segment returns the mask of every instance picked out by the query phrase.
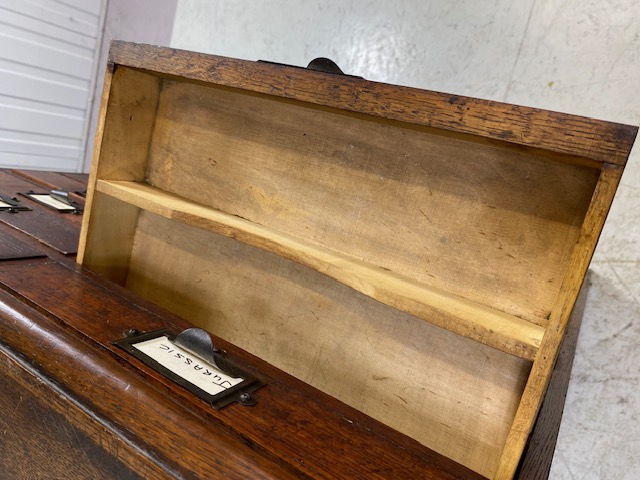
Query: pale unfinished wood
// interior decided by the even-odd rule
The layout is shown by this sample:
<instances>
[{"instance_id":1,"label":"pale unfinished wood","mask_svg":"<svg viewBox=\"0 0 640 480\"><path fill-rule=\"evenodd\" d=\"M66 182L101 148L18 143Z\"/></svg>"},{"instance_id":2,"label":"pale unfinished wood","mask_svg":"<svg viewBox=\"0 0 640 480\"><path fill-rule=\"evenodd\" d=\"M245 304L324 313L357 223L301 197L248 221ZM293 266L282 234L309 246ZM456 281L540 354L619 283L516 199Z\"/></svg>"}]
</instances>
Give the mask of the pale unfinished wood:
<instances>
[{"instance_id":1,"label":"pale unfinished wood","mask_svg":"<svg viewBox=\"0 0 640 480\"><path fill-rule=\"evenodd\" d=\"M507 353L532 360L545 332L543 328L514 316L471 302L464 298L419 283L405 276L364 262L356 258L248 221L192 202L147 185L133 182L118 182L98 180L96 190L145 210L182 223L227 236L295 261L312 268L370 297L432 323Z\"/></svg>"},{"instance_id":2,"label":"pale unfinished wood","mask_svg":"<svg viewBox=\"0 0 640 480\"><path fill-rule=\"evenodd\" d=\"M141 73L131 69L119 68L111 64L107 66L95 139L92 164L88 186L88 191L94 190L96 178L107 178L132 181L144 179L146 161L153 129L161 82L158 77ZM104 213L99 216L84 215L77 258L78 264L88 263L102 273L113 272L115 281L121 282L126 279L127 260L135 227L136 209L105 198L101 200L105 206L101 208L93 206L94 196L87 195L86 211L98 210Z\"/></svg>"},{"instance_id":3,"label":"pale unfinished wood","mask_svg":"<svg viewBox=\"0 0 640 480\"><path fill-rule=\"evenodd\" d=\"M132 257L127 287L260 357L333 396L412 437L429 447L489 477L495 469L531 363L464 338L377 302L301 265L225 237L156 216L145 209L141 214Z\"/></svg>"},{"instance_id":4,"label":"pale unfinished wood","mask_svg":"<svg viewBox=\"0 0 640 480\"><path fill-rule=\"evenodd\" d=\"M621 166L604 166L577 244L574 250L554 308L550 323L533 366L516 415L495 476L495 480L506 480L512 478L518 466L521 454L532 428L550 378L571 314L598 240L623 172Z\"/></svg>"},{"instance_id":5,"label":"pale unfinished wood","mask_svg":"<svg viewBox=\"0 0 640 480\"><path fill-rule=\"evenodd\" d=\"M98 177L122 180L139 181L144 179L144 167L148 154L162 81L158 77L127 68L120 68L116 66L112 75L110 91L102 129L98 135L102 135L100 150L100 162L96 162Z\"/></svg>"},{"instance_id":6,"label":"pale unfinished wood","mask_svg":"<svg viewBox=\"0 0 640 480\"><path fill-rule=\"evenodd\" d=\"M397 123L386 123L270 98L176 82L164 82L150 152L147 180L150 184L220 210L362 259L368 263L400 273L419 282L541 325L545 325L597 179L597 170L564 163L495 145L480 145Z\"/></svg>"},{"instance_id":7,"label":"pale unfinished wood","mask_svg":"<svg viewBox=\"0 0 640 480\"><path fill-rule=\"evenodd\" d=\"M139 210L136 206L119 200L111 196L96 192L92 199L95 215L93 215L84 239L84 249L82 259L83 265L90 265L92 270L123 286L127 282L131 252L136 229Z\"/></svg>"},{"instance_id":8,"label":"pale unfinished wood","mask_svg":"<svg viewBox=\"0 0 640 480\"><path fill-rule=\"evenodd\" d=\"M102 142L104 135L104 126L107 113L111 88L111 83L113 76L114 68L114 64L110 64L106 67L100 106L96 128L96 132L93 147L91 168L87 188L87 193L85 201L85 211L90 213L93 209L93 193L97 177L100 153L102 148ZM87 245L87 237L89 230L91 215L83 215L77 255L76 259L79 264L83 264Z\"/></svg>"}]
</instances>

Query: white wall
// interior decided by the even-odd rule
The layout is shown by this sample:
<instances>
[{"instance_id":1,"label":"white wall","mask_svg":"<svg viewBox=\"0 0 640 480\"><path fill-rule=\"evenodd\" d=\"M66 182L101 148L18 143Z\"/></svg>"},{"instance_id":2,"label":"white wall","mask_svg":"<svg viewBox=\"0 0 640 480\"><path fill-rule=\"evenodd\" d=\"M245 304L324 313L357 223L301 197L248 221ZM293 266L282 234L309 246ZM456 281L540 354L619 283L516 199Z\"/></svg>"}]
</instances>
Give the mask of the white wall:
<instances>
[{"instance_id":1,"label":"white wall","mask_svg":"<svg viewBox=\"0 0 640 480\"><path fill-rule=\"evenodd\" d=\"M623 123L640 124L640 2L636 0L468 0L449 2L434 0L391 1L385 0L249 0L230 2L215 0L179 0L171 44L175 47L255 60L262 59L303 66L316 56L326 56L335 60L345 72L375 80L491 99L590 116ZM640 355L640 216L640 146L635 147L592 266L593 279L573 372L563 423L551 475L552 479L640 479L640 375L637 362Z\"/></svg>"},{"instance_id":2,"label":"white wall","mask_svg":"<svg viewBox=\"0 0 640 480\"><path fill-rule=\"evenodd\" d=\"M87 137L87 121L95 76L95 64L96 50L100 42L102 26L103 0L68 0L64 2L53 0L0 0L0 167L40 168L67 171L80 171Z\"/></svg>"},{"instance_id":3,"label":"white wall","mask_svg":"<svg viewBox=\"0 0 640 480\"><path fill-rule=\"evenodd\" d=\"M108 3L104 25L104 31L98 61L97 85L93 93L92 106L88 131L88 141L86 150L82 155L84 171L89 171L92 158L95 132L109 47L111 40L121 40L160 45L168 45L170 42L173 26L177 0L106 0Z\"/></svg>"}]
</instances>

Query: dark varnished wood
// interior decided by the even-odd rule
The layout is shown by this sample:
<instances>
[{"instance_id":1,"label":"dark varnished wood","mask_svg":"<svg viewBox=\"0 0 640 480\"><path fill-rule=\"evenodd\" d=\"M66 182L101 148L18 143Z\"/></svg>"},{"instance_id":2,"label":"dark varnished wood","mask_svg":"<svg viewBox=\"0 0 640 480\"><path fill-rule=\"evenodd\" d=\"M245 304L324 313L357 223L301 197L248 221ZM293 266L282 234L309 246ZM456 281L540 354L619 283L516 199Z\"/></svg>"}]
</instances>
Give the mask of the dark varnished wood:
<instances>
[{"instance_id":1,"label":"dark varnished wood","mask_svg":"<svg viewBox=\"0 0 640 480\"><path fill-rule=\"evenodd\" d=\"M67 174L55 172L43 171L17 170L11 170L12 174L26 179L33 183L41 186L48 190L63 190L69 192L73 200L83 206L85 198L80 194L86 192L86 188L88 179L88 175L84 174Z\"/></svg>"},{"instance_id":2,"label":"dark varnished wood","mask_svg":"<svg viewBox=\"0 0 640 480\"><path fill-rule=\"evenodd\" d=\"M78 173L66 172L61 174L64 175L64 176L78 181L82 183L85 189L86 187L89 175L85 173Z\"/></svg>"},{"instance_id":3,"label":"dark varnished wood","mask_svg":"<svg viewBox=\"0 0 640 480\"><path fill-rule=\"evenodd\" d=\"M25 197L19 196L19 192L36 191L48 191L49 189L7 171L0 171L0 192L7 195L18 198L21 202L30 207L32 211L25 211L12 214L0 214L0 222L10 226L35 238L44 244L61 253L69 255L76 253L79 239L79 228L81 224L81 217L77 215L58 213Z\"/></svg>"},{"instance_id":4,"label":"dark varnished wood","mask_svg":"<svg viewBox=\"0 0 640 480\"><path fill-rule=\"evenodd\" d=\"M34 209L29 212L22 212L10 216L6 215L0 216L0 221L29 235L34 237L46 245L64 254L71 255L77 253L77 243L79 236L79 232L76 226L64 219L64 216L69 216L72 214L62 214L51 211L57 215L51 216L48 212L44 211L46 207L38 207L30 204L29 206Z\"/></svg>"},{"instance_id":5,"label":"dark varnished wood","mask_svg":"<svg viewBox=\"0 0 640 480\"><path fill-rule=\"evenodd\" d=\"M43 249L34 246L16 237L3 228L0 231L0 260L41 257L46 256ZM0 212L0 215L10 215L8 212Z\"/></svg>"},{"instance_id":6,"label":"dark varnished wood","mask_svg":"<svg viewBox=\"0 0 640 480\"><path fill-rule=\"evenodd\" d=\"M14 415L14 430L28 431L35 437L31 447L50 453L25 466L26 457L2 448L0 455L14 455L13 471L28 474L9 478L46 478L58 460L69 466L70 478L91 478L91 465L98 466L107 478L126 478L135 472L144 478L217 478L222 474L232 478L407 478L479 478L478 476L344 405L221 340L216 341L249 370L270 384L256 393L260 403L252 409L235 405L218 412L111 346L110 341L119 337L124 329L134 327L144 330L167 327L177 332L189 326L186 321L165 312L89 272L77 271L69 260L52 252L52 259L3 261L0 277L5 289L0 294L0 375L4 380L0 397L2 408L20 411L14 396L21 395L28 411L41 412L41 417ZM580 312L577 308L520 469L519 478L546 478L549 471L573 357ZM37 418L60 425L57 437L45 428L37 428ZM24 245L39 248L33 237L11 230L10 242L23 235ZM42 219L61 217L45 208ZM3 176L5 184L15 184L16 175ZM85 455L89 462L79 457L74 467L72 461L77 455ZM4 436L3 443L14 437ZM99 378L91 378L97 370Z\"/></svg>"},{"instance_id":7,"label":"dark varnished wood","mask_svg":"<svg viewBox=\"0 0 640 480\"><path fill-rule=\"evenodd\" d=\"M119 452L109 452L101 440L85 433L86 425L79 429L71 419L75 414L75 406L64 398L59 389L47 382L46 377L31 371L24 365L10 357L6 351L0 357L0 427L1 436L0 461L3 479L48 479L55 478L91 480L103 480L108 471L109 477L121 480L134 480L143 478L118 459Z\"/></svg>"},{"instance_id":8,"label":"dark varnished wood","mask_svg":"<svg viewBox=\"0 0 640 480\"><path fill-rule=\"evenodd\" d=\"M1 291L0 338L6 351L13 352L14 357L26 355L35 375L51 385L59 385L60 389L48 402L51 408L62 413L95 442L100 442L105 450L117 453L122 462L145 478L294 478L286 468L281 468L228 434L220 424L204 421L157 391L153 384L131 370L123 367L110 355L80 338L62 326L56 324ZM119 478L109 470L106 478Z\"/></svg>"},{"instance_id":9,"label":"dark varnished wood","mask_svg":"<svg viewBox=\"0 0 640 480\"><path fill-rule=\"evenodd\" d=\"M206 419L205 425L220 422L257 450L266 452L279 462L295 466L299 473L315 478L392 478L396 476L419 476L423 478L477 478L481 477L331 398L219 339L214 340L245 368L269 384L255 394L259 404L249 409L238 405L216 412L188 392L181 389L111 345L111 341L121 337L123 331L133 327L144 332L166 327L176 332L188 327L188 323L135 298L128 293L88 273L79 274L57 262L48 261L8 262L0 273L0 284L38 309L46 311L60 323L86 336L86 341L92 341L140 369L155 385L194 413ZM135 303L124 301L125 297L136 299Z\"/></svg>"},{"instance_id":10,"label":"dark varnished wood","mask_svg":"<svg viewBox=\"0 0 640 480\"><path fill-rule=\"evenodd\" d=\"M479 135L498 141L503 141L527 147L539 148L560 154L620 165L625 164L637 132L637 127L599 121L594 119L442 93L426 91L368 81L360 78L339 76L273 64L251 62L172 49L113 41L110 52L110 61L116 64L164 74L178 75L182 78L300 101L439 129L459 134Z\"/></svg>"},{"instance_id":11,"label":"dark varnished wood","mask_svg":"<svg viewBox=\"0 0 640 480\"><path fill-rule=\"evenodd\" d=\"M79 174L79 177L72 177L67 174L57 172L28 170L19 170L15 169L10 172L16 176L21 177L49 189L61 189L69 191L81 190L85 189L88 178L86 174Z\"/></svg>"}]
</instances>

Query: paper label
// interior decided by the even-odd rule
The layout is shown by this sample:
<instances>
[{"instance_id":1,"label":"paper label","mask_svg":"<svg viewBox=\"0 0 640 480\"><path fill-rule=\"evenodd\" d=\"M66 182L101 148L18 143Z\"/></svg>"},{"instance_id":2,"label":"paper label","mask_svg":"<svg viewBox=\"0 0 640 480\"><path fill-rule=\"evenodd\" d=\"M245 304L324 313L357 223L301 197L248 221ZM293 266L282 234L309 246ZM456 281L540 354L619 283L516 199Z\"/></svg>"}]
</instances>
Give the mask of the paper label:
<instances>
[{"instance_id":1,"label":"paper label","mask_svg":"<svg viewBox=\"0 0 640 480\"><path fill-rule=\"evenodd\" d=\"M47 194L27 194L32 198L53 208L57 210L75 210L75 207L69 205L52 197L51 195Z\"/></svg>"},{"instance_id":2,"label":"paper label","mask_svg":"<svg viewBox=\"0 0 640 480\"><path fill-rule=\"evenodd\" d=\"M220 371L220 370L172 343L165 335L134 344L133 347L150 357L164 367L211 395L216 395L242 382L245 379L231 377Z\"/></svg>"}]
</instances>

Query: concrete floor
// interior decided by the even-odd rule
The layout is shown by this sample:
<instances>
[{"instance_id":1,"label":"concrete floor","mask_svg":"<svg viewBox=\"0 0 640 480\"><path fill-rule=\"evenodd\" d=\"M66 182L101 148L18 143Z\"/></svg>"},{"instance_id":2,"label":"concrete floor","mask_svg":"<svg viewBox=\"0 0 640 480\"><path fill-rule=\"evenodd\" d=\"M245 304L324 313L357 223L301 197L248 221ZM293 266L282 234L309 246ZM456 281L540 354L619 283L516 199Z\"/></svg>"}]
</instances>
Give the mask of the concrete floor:
<instances>
[{"instance_id":1,"label":"concrete floor","mask_svg":"<svg viewBox=\"0 0 640 480\"><path fill-rule=\"evenodd\" d=\"M636 125L640 125L640 3L636 0L463 0L454 2L420 1L286 0L248 0L241 2L179 0L171 46L248 59L264 59L300 65L319 55L334 58L344 71L371 79L567 112ZM592 264L592 283L551 476L555 479L593 479L628 480L640 478L640 375L637 361L640 352L640 146L636 144Z\"/></svg>"}]
</instances>

